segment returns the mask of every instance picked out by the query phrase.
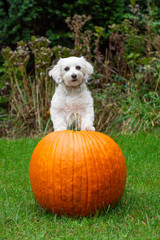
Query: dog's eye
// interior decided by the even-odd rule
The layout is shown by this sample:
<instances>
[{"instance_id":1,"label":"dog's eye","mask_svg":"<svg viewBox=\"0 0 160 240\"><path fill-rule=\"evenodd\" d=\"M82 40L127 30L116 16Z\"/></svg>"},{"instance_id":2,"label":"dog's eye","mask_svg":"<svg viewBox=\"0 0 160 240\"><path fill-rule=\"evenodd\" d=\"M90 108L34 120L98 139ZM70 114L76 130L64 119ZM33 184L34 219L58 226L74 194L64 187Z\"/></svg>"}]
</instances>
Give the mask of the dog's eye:
<instances>
[{"instance_id":1,"label":"dog's eye","mask_svg":"<svg viewBox=\"0 0 160 240\"><path fill-rule=\"evenodd\" d=\"M76 69L79 70L82 68L80 66L76 66Z\"/></svg>"},{"instance_id":2,"label":"dog's eye","mask_svg":"<svg viewBox=\"0 0 160 240\"><path fill-rule=\"evenodd\" d=\"M69 71L69 67L65 67L64 69L65 71Z\"/></svg>"}]
</instances>

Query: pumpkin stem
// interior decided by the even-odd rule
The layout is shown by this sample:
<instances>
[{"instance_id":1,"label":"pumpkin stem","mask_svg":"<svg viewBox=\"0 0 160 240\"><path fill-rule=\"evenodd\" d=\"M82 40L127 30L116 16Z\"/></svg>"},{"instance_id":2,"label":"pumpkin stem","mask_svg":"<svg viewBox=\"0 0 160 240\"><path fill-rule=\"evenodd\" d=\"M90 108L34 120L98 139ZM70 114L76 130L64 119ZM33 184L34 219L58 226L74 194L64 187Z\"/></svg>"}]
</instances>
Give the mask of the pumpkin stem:
<instances>
[{"instance_id":1,"label":"pumpkin stem","mask_svg":"<svg viewBox=\"0 0 160 240\"><path fill-rule=\"evenodd\" d=\"M68 131L69 130L80 131L81 129L81 118L80 114L76 113L72 113L69 118L67 126Z\"/></svg>"}]
</instances>

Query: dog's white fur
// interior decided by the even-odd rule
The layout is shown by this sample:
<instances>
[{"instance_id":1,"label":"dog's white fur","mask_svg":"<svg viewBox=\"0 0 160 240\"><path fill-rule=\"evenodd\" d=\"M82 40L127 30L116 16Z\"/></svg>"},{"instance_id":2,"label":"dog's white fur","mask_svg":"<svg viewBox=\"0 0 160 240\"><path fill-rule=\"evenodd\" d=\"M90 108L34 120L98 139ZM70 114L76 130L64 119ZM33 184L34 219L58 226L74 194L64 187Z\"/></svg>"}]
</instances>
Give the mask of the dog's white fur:
<instances>
[{"instance_id":1,"label":"dog's white fur","mask_svg":"<svg viewBox=\"0 0 160 240\"><path fill-rule=\"evenodd\" d=\"M71 57L67 58L61 58L58 62L53 68L53 69L49 71L49 76L53 76L52 77L58 85L53 96L50 109L51 119L53 123L54 131L59 131L67 129L67 123L71 114L74 113L79 113L81 116L81 129L83 130L94 131L95 129L93 125L94 117L93 100L90 93L87 88L86 84L90 76L93 72L93 67L90 63L86 61L84 57Z\"/></svg>"}]
</instances>

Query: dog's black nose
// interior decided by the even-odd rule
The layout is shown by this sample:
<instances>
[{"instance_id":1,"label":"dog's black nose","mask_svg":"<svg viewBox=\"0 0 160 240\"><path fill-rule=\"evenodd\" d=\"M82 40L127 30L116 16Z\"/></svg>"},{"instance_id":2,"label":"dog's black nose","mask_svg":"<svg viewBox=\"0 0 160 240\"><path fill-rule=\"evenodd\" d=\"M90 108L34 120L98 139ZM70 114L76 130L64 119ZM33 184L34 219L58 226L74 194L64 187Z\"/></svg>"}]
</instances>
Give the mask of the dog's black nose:
<instances>
[{"instance_id":1,"label":"dog's black nose","mask_svg":"<svg viewBox=\"0 0 160 240\"><path fill-rule=\"evenodd\" d=\"M71 76L73 80L76 80L77 76L77 75L73 73Z\"/></svg>"}]
</instances>

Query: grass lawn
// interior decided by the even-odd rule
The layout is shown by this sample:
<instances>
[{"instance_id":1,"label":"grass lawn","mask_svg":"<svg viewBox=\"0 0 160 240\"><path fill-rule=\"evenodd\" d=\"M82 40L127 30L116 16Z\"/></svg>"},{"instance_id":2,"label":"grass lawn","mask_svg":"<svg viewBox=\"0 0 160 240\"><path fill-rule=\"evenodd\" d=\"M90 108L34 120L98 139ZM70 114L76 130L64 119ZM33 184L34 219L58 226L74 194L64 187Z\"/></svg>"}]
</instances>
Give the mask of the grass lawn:
<instances>
[{"instance_id":1,"label":"grass lawn","mask_svg":"<svg viewBox=\"0 0 160 240\"><path fill-rule=\"evenodd\" d=\"M117 207L101 213L99 216L81 218L71 217L69 218L65 216L61 217L54 215L45 213L36 202L31 190L28 171L30 159L32 153L39 139L26 139L12 140L0 139L0 230L0 240L13 239L37 239L72 239L76 240L92 239L96 240L114 239L129 239L156 240L160 239L160 129L155 132L149 133L140 133L133 135L117 135L111 136L120 146L126 159L127 167L127 182L124 195Z\"/></svg>"}]
</instances>

